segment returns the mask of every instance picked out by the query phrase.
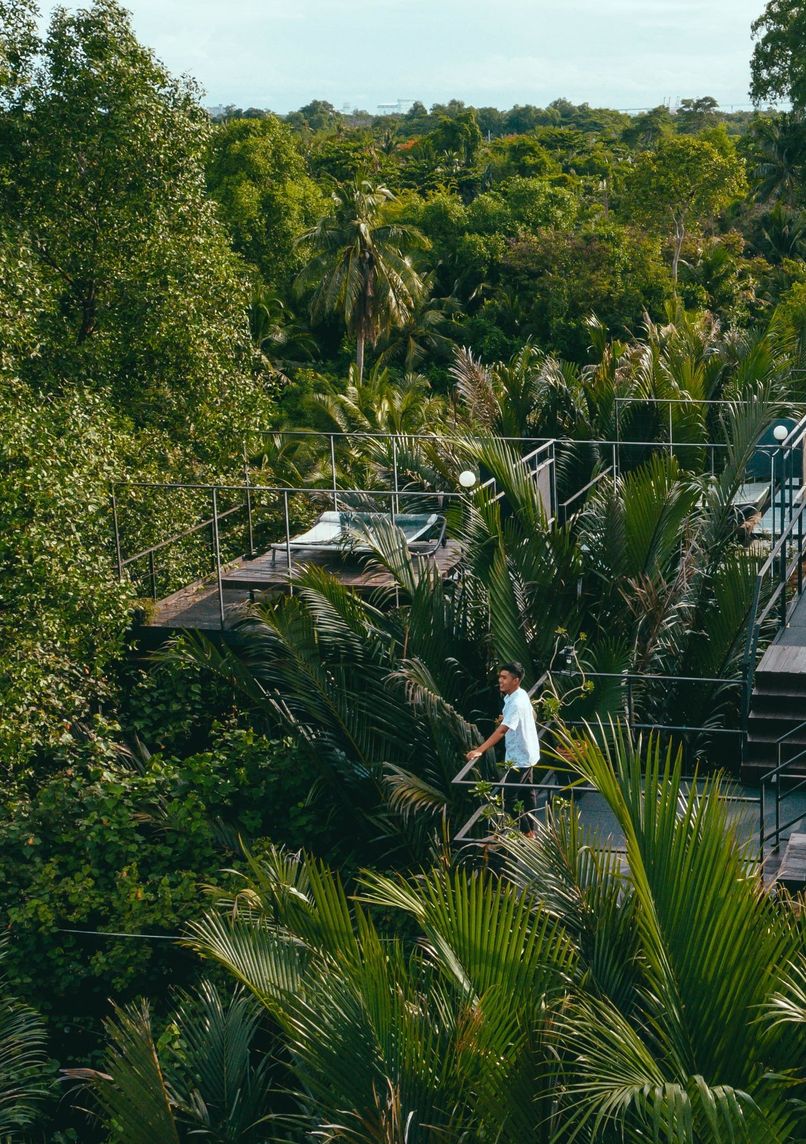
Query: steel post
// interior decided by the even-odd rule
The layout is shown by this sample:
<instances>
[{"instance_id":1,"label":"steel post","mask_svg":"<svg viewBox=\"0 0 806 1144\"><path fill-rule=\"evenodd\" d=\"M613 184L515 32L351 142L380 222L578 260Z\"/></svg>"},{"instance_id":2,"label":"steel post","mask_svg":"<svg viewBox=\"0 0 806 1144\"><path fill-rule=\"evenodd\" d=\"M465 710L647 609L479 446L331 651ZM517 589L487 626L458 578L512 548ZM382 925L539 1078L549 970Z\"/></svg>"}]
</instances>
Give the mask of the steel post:
<instances>
[{"instance_id":1,"label":"steel post","mask_svg":"<svg viewBox=\"0 0 806 1144\"><path fill-rule=\"evenodd\" d=\"M212 525L214 554L216 569L217 588L218 594L220 626L223 631L225 625L225 616L222 581L220 551L220 540L218 524L218 509L217 490L215 485L212 489Z\"/></svg>"},{"instance_id":2,"label":"steel post","mask_svg":"<svg viewBox=\"0 0 806 1144\"><path fill-rule=\"evenodd\" d=\"M392 515L394 524L394 516L399 515L399 499L398 495L399 491L397 458L397 437L392 437L393 465L393 483L395 495L392 499Z\"/></svg>"},{"instance_id":3,"label":"steel post","mask_svg":"<svg viewBox=\"0 0 806 1144\"><path fill-rule=\"evenodd\" d=\"M335 450L335 439L332 433L329 436L332 479L333 501L333 507L334 511L338 511L337 484L337 476Z\"/></svg>"},{"instance_id":4,"label":"steel post","mask_svg":"<svg viewBox=\"0 0 806 1144\"><path fill-rule=\"evenodd\" d=\"M283 494L284 500L284 514L286 537L286 546L287 566L289 581L289 591L292 596L293 594L292 559L290 539L290 521L289 508L288 491L284 490Z\"/></svg>"},{"instance_id":5,"label":"steel post","mask_svg":"<svg viewBox=\"0 0 806 1144\"><path fill-rule=\"evenodd\" d=\"M245 459L244 469L246 492L247 522L247 536L248 548L247 555L249 559L253 558L255 554L253 525L252 504L248 463Z\"/></svg>"},{"instance_id":6,"label":"steel post","mask_svg":"<svg viewBox=\"0 0 806 1144\"><path fill-rule=\"evenodd\" d=\"M118 514L115 486L113 486L111 496L111 501L114 529L114 535L115 553L117 573L120 582L123 578L123 571Z\"/></svg>"}]
</instances>

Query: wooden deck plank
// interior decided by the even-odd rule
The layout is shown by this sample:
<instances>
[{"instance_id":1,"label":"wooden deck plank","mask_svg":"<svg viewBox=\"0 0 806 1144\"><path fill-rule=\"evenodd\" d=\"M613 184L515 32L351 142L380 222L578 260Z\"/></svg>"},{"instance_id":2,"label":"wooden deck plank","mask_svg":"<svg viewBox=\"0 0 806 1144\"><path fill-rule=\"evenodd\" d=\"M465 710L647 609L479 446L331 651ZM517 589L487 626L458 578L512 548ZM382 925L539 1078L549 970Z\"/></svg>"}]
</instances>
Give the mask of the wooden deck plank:
<instances>
[{"instance_id":1,"label":"wooden deck plank","mask_svg":"<svg viewBox=\"0 0 806 1144\"><path fill-rule=\"evenodd\" d=\"M780 673L797 674L806 673L806 647L794 642L793 643L775 642L767 648L757 669L761 673ZM806 633L806 629L799 627L796 631ZM789 632L790 628L783 631Z\"/></svg>"},{"instance_id":2,"label":"wooden deck plank","mask_svg":"<svg viewBox=\"0 0 806 1144\"><path fill-rule=\"evenodd\" d=\"M359 559L340 559L337 553L303 549L292 554L292 573L305 565L317 565L325 567L338 576L341 582L359 590L393 585L393 578L386 570L369 568ZM286 552L277 548L273 558L271 553L265 553L249 561L243 561L222 575L222 582L225 587L233 589L243 588L259 590L274 587L285 587L288 582L288 567ZM450 574L457 566L461 558L461 548L458 542L449 540L433 554L423 553L421 559L434 562L443 578Z\"/></svg>"},{"instance_id":3,"label":"wooden deck plank","mask_svg":"<svg viewBox=\"0 0 806 1144\"><path fill-rule=\"evenodd\" d=\"M777 880L793 891L801 889L806 883L806 833L793 832L790 837L777 875Z\"/></svg>"}]
</instances>

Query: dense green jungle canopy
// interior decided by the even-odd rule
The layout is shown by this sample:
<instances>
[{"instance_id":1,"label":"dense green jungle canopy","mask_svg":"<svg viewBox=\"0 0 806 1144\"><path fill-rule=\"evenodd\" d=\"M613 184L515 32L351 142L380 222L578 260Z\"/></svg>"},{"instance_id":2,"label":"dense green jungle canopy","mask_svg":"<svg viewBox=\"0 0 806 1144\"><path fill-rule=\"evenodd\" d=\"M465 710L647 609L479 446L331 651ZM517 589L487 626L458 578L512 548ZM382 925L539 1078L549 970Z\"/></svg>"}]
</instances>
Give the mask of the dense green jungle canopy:
<instances>
[{"instance_id":1,"label":"dense green jungle canopy","mask_svg":"<svg viewBox=\"0 0 806 1144\"><path fill-rule=\"evenodd\" d=\"M785 1141L803 1139L805 990L801 905L762 894L725 822L717 778L700 801L682 787L673 741L635 745L621 732L555 738L579 772L602 791L627 841L628 859L590 845L571 808L558 806L531 845L510 836L489 870L449 841L483 793L450 784L466 750L487 735L497 711L495 663L517 657L533 683L568 646L581 679L600 672L740 680L757 562L737 531L731 503L761 430L806 403L806 126L802 5L772 0L754 27L753 98L791 100L791 110L726 114L707 96L633 115L556 100L549 107L471 108L458 101L390 116L342 115L318 99L286 117L233 107L213 123L191 82L175 80L137 39L116 0L55 12L43 33L34 3L0 0L0 920L5 936L0 1004L0 1138L53 1141L311 1141ZM263 484L310 488L332 477L318 440L281 438L282 428L343 432L334 466L344 489L389 480L390 450L361 433L398 433L408 489L453 492L462 466L495 476L506 500L456 504L447 523L467 554L462 582L447 584L414 563L393 528L373 536L374 558L393 575L394 590L361 600L320 568L306 571L293 598L259 600L227 648L190 635L149 659L135 638L149 592L135 571L117 579L111 498L113 481L233 483L249 470ZM686 742L686 766L734 771L742 688L664 682L634 698L646 724L690 723L704 729ZM558 477L560 499L596 481L561 525L552 525L518 462L530 437L568 440ZM131 550L197 523L209 510L196 497L147 493L121 525ZM618 720L626 713L620 688L584 683L543 696L544 718ZM636 456L618 481L606 477L606 441L625 427L670 449ZM158 569L162 590L209 570L209 553L189 542ZM669 422L646 399L675 402ZM261 537L278 524L267 508Z\"/></svg>"}]
</instances>

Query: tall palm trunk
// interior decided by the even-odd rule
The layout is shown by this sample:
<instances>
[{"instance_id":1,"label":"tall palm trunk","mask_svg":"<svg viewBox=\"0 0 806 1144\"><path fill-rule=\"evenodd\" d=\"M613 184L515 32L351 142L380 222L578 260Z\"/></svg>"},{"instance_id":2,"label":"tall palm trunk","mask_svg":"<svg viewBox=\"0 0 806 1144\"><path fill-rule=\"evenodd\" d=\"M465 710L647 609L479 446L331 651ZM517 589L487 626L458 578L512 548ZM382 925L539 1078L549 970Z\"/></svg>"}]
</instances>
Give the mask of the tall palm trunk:
<instances>
[{"instance_id":1,"label":"tall palm trunk","mask_svg":"<svg viewBox=\"0 0 806 1144\"><path fill-rule=\"evenodd\" d=\"M365 336L363 330L359 329L357 336L356 351L356 363L358 374L358 383L361 384L363 379L365 350Z\"/></svg>"}]
</instances>

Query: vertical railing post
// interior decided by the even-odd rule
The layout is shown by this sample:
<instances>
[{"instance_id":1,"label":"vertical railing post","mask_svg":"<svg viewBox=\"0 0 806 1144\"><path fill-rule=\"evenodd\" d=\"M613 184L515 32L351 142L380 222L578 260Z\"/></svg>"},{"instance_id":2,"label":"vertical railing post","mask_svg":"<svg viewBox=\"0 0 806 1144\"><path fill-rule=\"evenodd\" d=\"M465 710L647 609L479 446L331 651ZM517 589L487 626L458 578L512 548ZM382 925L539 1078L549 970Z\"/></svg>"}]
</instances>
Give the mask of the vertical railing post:
<instances>
[{"instance_id":1,"label":"vertical railing post","mask_svg":"<svg viewBox=\"0 0 806 1144\"><path fill-rule=\"evenodd\" d=\"M399 515L399 496L398 498L399 489L397 459L398 455L397 450L397 437L393 436L392 440L393 460L393 483L395 494L392 500L392 515L394 524L394 516Z\"/></svg>"},{"instance_id":2,"label":"vertical railing post","mask_svg":"<svg viewBox=\"0 0 806 1144\"><path fill-rule=\"evenodd\" d=\"M338 512L337 493L337 476L335 450L335 442L333 433L329 434L330 453L332 481L333 497L333 510Z\"/></svg>"},{"instance_id":3,"label":"vertical railing post","mask_svg":"<svg viewBox=\"0 0 806 1144\"><path fill-rule=\"evenodd\" d=\"M152 600L156 603L157 597L155 566L154 552L153 550L149 552L149 568L152 593Z\"/></svg>"},{"instance_id":4,"label":"vertical railing post","mask_svg":"<svg viewBox=\"0 0 806 1144\"><path fill-rule=\"evenodd\" d=\"M775 450L768 453L770 461L770 502L772 515L771 538L771 548L774 548L775 544L776 511L775 500Z\"/></svg>"},{"instance_id":5,"label":"vertical railing post","mask_svg":"<svg viewBox=\"0 0 806 1144\"><path fill-rule=\"evenodd\" d=\"M284 490L283 494L284 502L284 515L286 538L286 546L287 566L289 581L289 589L290 595L293 595L293 586L292 559L290 537L290 521L289 508L288 491Z\"/></svg>"},{"instance_id":6,"label":"vertical railing post","mask_svg":"<svg viewBox=\"0 0 806 1144\"><path fill-rule=\"evenodd\" d=\"M673 408L671 398L668 402L669 416L669 428L670 456L670 461L673 455Z\"/></svg>"},{"instance_id":7,"label":"vertical railing post","mask_svg":"<svg viewBox=\"0 0 806 1144\"><path fill-rule=\"evenodd\" d=\"M212 522L214 557L215 561L219 609L220 626L223 631L225 625L225 616L221 570L220 547L220 540L218 522L218 507L217 488L213 485L212 492Z\"/></svg>"},{"instance_id":8,"label":"vertical railing post","mask_svg":"<svg viewBox=\"0 0 806 1144\"><path fill-rule=\"evenodd\" d=\"M116 486L112 485L111 502L114 530L115 555L118 580L122 582L123 574L119 525L116 490Z\"/></svg>"},{"instance_id":9,"label":"vertical railing post","mask_svg":"<svg viewBox=\"0 0 806 1144\"><path fill-rule=\"evenodd\" d=\"M245 456L244 467L244 471L246 491L247 525L247 536L248 548L247 555L250 560L255 556L252 503L250 483L250 476L248 462Z\"/></svg>"},{"instance_id":10,"label":"vertical railing post","mask_svg":"<svg viewBox=\"0 0 806 1144\"><path fill-rule=\"evenodd\" d=\"M797 558L797 583L798 597L803 593L803 512L801 508L798 517Z\"/></svg>"},{"instance_id":11,"label":"vertical railing post","mask_svg":"<svg viewBox=\"0 0 806 1144\"><path fill-rule=\"evenodd\" d=\"M766 783L762 781L760 787L760 796L759 800L760 810L759 833L759 861L763 871L763 865L765 858L765 852L766 810Z\"/></svg>"},{"instance_id":12,"label":"vertical railing post","mask_svg":"<svg viewBox=\"0 0 806 1144\"><path fill-rule=\"evenodd\" d=\"M780 614L781 626L785 628L787 624L787 542L784 540L779 558L780 562L780 591L781 595Z\"/></svg>"},{"instance_id":13,"label":"vertical railing post","mask_svg":"<svg viewBox=\"0 0 806 1144\"><path fill-rule=\"evenodd\" d=\"M627 709L628 723L632 735L634 732L634 703L632 685L632 677L628 673L627 678Z\"/></svg>"}]
</instances>

